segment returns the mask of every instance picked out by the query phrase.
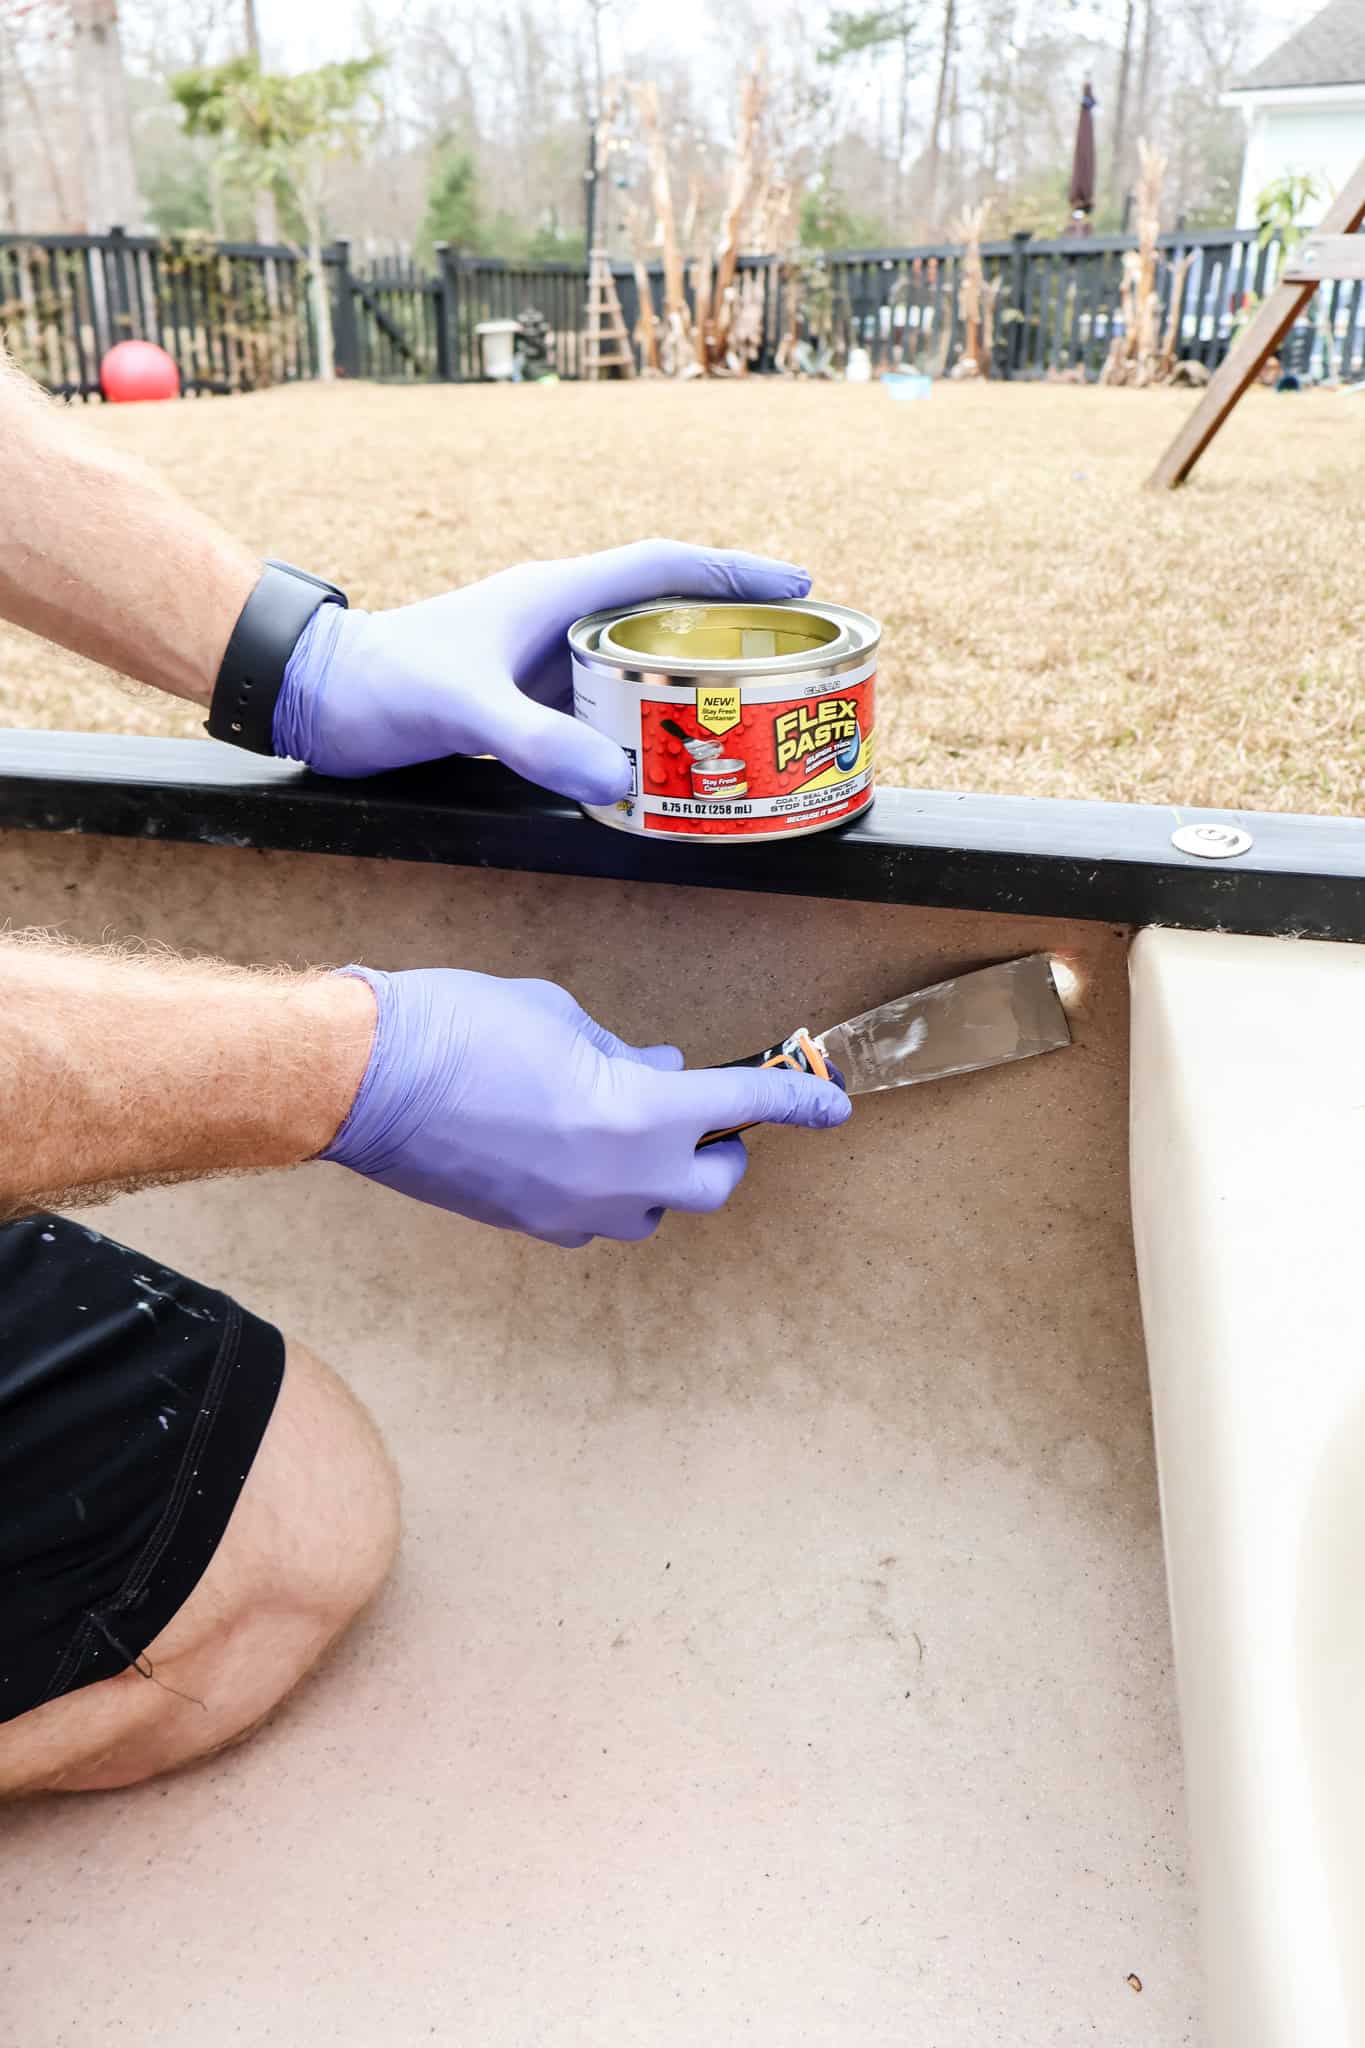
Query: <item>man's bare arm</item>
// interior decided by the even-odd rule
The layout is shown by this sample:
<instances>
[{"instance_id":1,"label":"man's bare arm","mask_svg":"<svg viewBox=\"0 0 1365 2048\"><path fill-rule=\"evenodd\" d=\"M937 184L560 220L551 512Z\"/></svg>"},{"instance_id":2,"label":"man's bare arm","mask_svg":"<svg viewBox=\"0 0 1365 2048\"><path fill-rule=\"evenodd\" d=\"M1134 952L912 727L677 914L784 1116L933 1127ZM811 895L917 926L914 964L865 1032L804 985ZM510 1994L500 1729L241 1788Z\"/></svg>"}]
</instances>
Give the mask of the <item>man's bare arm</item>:
<instances>
[{"instance_id":1,"label":"man's bare arm","mask_svg":"<svg viewBox=\"0 0 1365 2048\"><path fill-rule=\"evenodd\" d=\"M144 953L90 951L39 935L0 937L0 1219L104 1195L139 1184L300 1163L328 1146L351 1108L369 1057L375 1022L375 999L364 981L343 975L253 971Z\"/></svg>"},{"instance_id":2,"label":"man's bare arm","mask_svg":"<svg viewBox=\"0 0 1365 2048\"><path fill-rule=\"evenodd\" d=\"M320 1154L368 1179L440 1208L567 1247L601 1236L632 1242L651 1236L670 1207L703 1214L723 1205L745 1170L745 1147L737 1137L703 1147L703 1136L766 1121L826 1130L847 1120L850 1100L833 1082L771 1069L685 1069L676 1048L629 1046L589 1017L565 990L537 980L502 980L458 969L278 974L81 949L26 935L0 940L0 1220L153 1182L299 1163Z\"/></svg>"},{"instance_id":3,"label":"man's bare arm","mask_svg":"<svg viewBox=\"0 0 1365 2048\"><path fill-rule=\"evenodd\" d=\"M0 459L5 473L0 496L0 617L146 683L207 705L229 636L260 573L260 564L208 518L194 510L143 467L113 453L17 371L0 345Z\"/></svg>"}]
</instances>

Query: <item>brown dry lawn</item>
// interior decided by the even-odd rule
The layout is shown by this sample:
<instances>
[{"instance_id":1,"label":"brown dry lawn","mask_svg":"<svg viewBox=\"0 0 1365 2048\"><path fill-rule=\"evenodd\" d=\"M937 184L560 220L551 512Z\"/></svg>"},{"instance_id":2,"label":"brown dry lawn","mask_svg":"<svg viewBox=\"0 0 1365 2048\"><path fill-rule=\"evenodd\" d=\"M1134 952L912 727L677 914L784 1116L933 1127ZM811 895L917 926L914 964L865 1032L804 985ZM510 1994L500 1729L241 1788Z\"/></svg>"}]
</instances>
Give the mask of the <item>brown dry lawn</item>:
<instances>
[{"instance_id":1,"label":"brown dry lawn","mask_svg":"<svg viewBox=\"0 0 1365 2048\"><path fill-rule=\"evenodd\" d=\"M297 388L226 400L90 411L89 429L141 455L258 551L281 554L338 579L361 605L397 605L524 558L590 550L656 532L787 555L812 569L817 593L864 608L884 621L881 768L884 780L945 789L1365 814L1365 396L1252 394L1183 493L1157 498L1139 485L1192 400L1186 395L1052 387L938 387L929 403L896 406L879 389L753 381L744 385L514 388ZM0 720L21 725L194 735L197 715L170 700L131 690L14 630L0 628Z\"/></svg>"}]
</instances>

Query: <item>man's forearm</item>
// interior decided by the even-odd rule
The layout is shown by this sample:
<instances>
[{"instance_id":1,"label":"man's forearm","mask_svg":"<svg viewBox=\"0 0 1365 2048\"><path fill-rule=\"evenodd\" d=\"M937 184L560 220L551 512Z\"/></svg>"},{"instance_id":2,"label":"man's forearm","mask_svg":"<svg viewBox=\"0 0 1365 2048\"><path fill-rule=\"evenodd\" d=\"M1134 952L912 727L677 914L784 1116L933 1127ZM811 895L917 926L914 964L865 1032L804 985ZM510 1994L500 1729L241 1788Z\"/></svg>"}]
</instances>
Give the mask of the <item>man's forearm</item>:
<instances>
[{"instance_id":1,"label":"man's forearm","mask_svg":"<svg viewBox=\"0 0 1365 2048\"><path fill-rule=\"evenodd\" d=\"M345 1119L364 1073L374 1032L375 1002L365 982L349 976L263 972L81 948L25 934L0 939L0 1219L145 1183L298 1163L323 1151Z\"/></svg>"},{"instance_id":2,"label":"man's forearm","mask_svg":"<svg viewBox=\"0 0 1365 2048\"><path fill-rule=\"evenodd\" d=\"M138 680L207 705L230 633L259 574L259 563L209 519L185 504L144 468L112 453L12 367L0 343L0 454L5 476L0 495L0 616Z\"/></svg>"}]
</instances>

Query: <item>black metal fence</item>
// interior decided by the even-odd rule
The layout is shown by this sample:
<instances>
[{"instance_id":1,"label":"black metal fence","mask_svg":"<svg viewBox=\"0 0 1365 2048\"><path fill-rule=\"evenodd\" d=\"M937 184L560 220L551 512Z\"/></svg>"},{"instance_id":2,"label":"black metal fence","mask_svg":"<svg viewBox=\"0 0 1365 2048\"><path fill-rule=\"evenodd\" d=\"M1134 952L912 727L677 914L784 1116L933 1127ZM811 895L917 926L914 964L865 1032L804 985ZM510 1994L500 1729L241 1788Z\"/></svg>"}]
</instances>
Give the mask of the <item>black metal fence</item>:
<instances>
[{"instance_id":1,"label":"black metal fence","mask_svg":"<svg viewBox=\"0 0 1365 2048\"><path fill-rule=\"evenodd\" d=\"M1121 289L1125 254L1137 249L1133 238L1110 236L1041 241L1022 236L982 246L986 283L997 288L992 311L994 372L1005 377L1038 377L1069 370L1097 376L1123 324ZM966 342L962 312L963 250L950 244L920 249L860 252L828 258L828 293L836 347L863 346L876 370L904 366L942 375L960 358ZM1215 369L1279 274L1283 252L1277 240L1263 244L1256 229L1219 229L1161 237L1157 278L1163 336L1181 273L1180 314L1174 342L1176 358ZM1321 288L1285 348L1286 368L1326 370L1329 350L1336 375L1365 377L1365 287L1355 281Z\"/></svg>"},{"instance_id":2,"label":"black metal fence","mask_svg":"<svg viewBox=\"0 0 1365 2048\"><path fill-rule=\"evenodd\" d=\"M317 376L319 348L307 263L294 247L129 235L116 229L104 236L0 236L0 328L18 359L48 388L68 396L98 395L100 361L113 342L133 336L155 340L175 357L187 393L222 393ZM337 241L323 255L339 375L402 381L471 381L483 374L480 326L536 308L547 326L551 365L567 379L582 374L586 279L584 266L565 263L512 264L439 249L430 272L398 257L357 261L348 242ZM963 250L947 245L838 253L791 262L771 256L742 257L735 283L755 369L767 370L796 353L807 368L841 365L854 347L867 351L873 371L903 367L943 375L964 351ZM993 288L993 370L1005 378L1098 372L1120 326L1123 259L1136 243L1120 236L1040 242L1020 235L982 248L986 281ZM1282 253L1251 230L1224 229L1162 238L1159 271L1163 326L1178 271L1186 270L1176 354L1213 368L1224 356L1255 303L1274 284ZM1288 368L1331 367L1345 377L1365 376L1365 289L1359 282L1322 288L1288 346ZM615 274L627 327L636 328L640 302L634 271L623 264ZM648 278L656 316L663 316L663 279L656 266Z\"/></svg>"},{"instance_id":3,"label":"black metal fence","mask_svg":"<svg viewBox=\"0 0 1365 2048\"><path fill-rule=\"evenodd\" d=\"M0 324L11 352L39 381L58 394L86 398L99 393L99 366L104 353L120 339L141 338L159 342L176 360L185 392L227 392L314 375L317 345L307 298L305 268L295 251L190 238L176 241L126 235L117 230L107 235L0 236Z\"/></svg>"}]
</instances>

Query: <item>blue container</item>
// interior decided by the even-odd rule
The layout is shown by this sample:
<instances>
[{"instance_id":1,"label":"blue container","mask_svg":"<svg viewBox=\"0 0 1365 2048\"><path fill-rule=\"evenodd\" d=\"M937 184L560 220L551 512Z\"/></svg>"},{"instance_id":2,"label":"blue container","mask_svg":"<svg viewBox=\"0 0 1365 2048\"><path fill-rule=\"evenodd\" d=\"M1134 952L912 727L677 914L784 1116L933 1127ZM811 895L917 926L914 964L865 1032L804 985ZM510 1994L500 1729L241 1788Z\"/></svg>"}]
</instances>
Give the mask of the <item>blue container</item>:
<instances>
[{"instance_id":1,"label":"blue container","mask_svg":"<svg viewBox=\"0 0 1365 2048\"><path fill-rule=\"evenodd\" d=\"M892 398L899 401L926 399L930 397L933 387L933 381L929 376L917 373L892 372L884 375L882 380L883 387Z\"/></svg>"}]
</instances>

